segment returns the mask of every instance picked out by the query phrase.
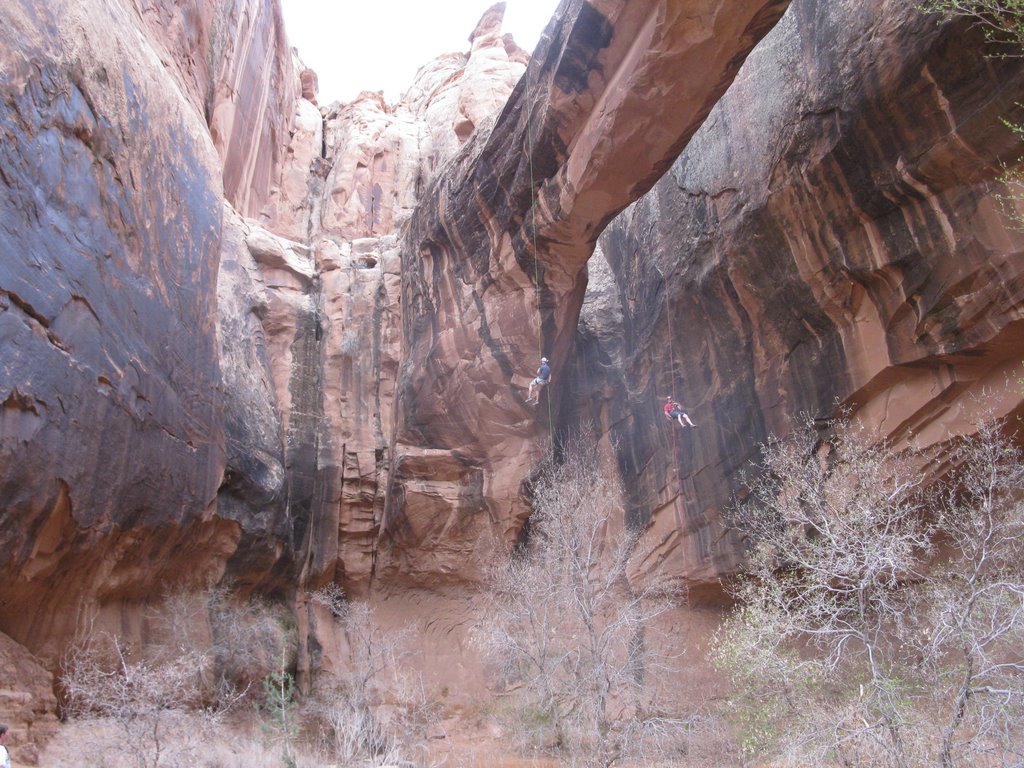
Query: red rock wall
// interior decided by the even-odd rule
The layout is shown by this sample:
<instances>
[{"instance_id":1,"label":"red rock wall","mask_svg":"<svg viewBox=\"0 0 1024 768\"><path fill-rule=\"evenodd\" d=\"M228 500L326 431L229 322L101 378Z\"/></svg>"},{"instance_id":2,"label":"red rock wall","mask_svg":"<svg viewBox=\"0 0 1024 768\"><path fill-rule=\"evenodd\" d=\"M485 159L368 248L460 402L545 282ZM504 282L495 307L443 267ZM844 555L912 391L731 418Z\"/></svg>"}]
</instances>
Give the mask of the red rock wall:
<instances>
[{"instance_id":1,"label":"red rock wall","mask_svg":"<svg viewBox=\"0 0 1024 768\"><path fill-rule=\"evenodd\" d=\"M278 175L282 152L287 145L295 105L302 93L299 72L287 41L279 0L228 0L224 2L169 2L165 0L130 0L135 24L140 27L147 45L177 85L178 94L206 121L221 160L224 196L243 215L254 218L267 201Z\"/></svg>"},{"instance_id":2,"label":"red rock wall","mask_svg":"<svg viewBox=\"0 0 1024 768\"><path fill-rule=\"evenodd\" d=\"M0 715L11 729L5 745L10 748L15 765L39 765L38 745L43 744L55 734L59 726L57 716L57 701L53 691L53 675L22 646L0 632L0 671L3 675L3 684L0 688Z\"/></svg>"},{"instance_id":3,"label":"red rock wall","mask_svg":"<svg viewBox=\"0 0 1024 768\"><path fill-rule=\"evenodd\" d=\"M585 309L574 372L581 406L574 418L595 424L620 446L620 463L636 518L652 520L650 560L705 585L737 565L740 541L721 522L743 469L769 434L785 434L801 411L826 419L841 402L896 443L913 438L928 446L962 432L988 403L998 415L1021 409L1021 388L1010 379L1024 355L1024 240L999 213L997 177L1003 162L1015 162L1023 149L999 119L1023 119L1024 71L1018 61L987 59L981 35L963 24L941 25L897 0L838 4L796 0L785 18L749 58L740 76L675 165L650 194L614 222L601 240L615 277L602 298L621 313L621 323L608 323L608 314ZM688 407L697 429L672 428L661 416L662 397L672 394Z\"/></svg>"},{"instance_id":4,"label":"red rock wall","mask_svg":"<svg viewBox=\"0 0 1024 768\"><path fill-rule=\"evenodd\" d=\"M284 149L288 143L296 103L301 99L301 84L284 29L279 0L233 0L229 3L214 3L217 14L212 21L209 52L210 68L213 77L207 92L205 107L210 132L221 159L225 197L240 214L255 218L269 198L273 186L277 183Z\"/></svg>"},{"instance_id":5,"label":"red rock wall","mask_svg":"<svg viewBox=\"0 0 1024 768\"><path fill-rule=\"evenodd\" d=\"M248 523L216 516L216 502L229 454L217 316L224 184L239 206L252 210L266 194L299 87L284 40L277 3L180 4L14 0L0 7L0 342L0 569L5 585L0 611L1 629L51 661L79 624L107 606L139 603L182 581L220 578ZM213 142L206 117L226 100L233 104L233 129ZM229 84L238 98L217 93Z\"/></svg>"},{"instance_id":6,"label":"red rock wall","mask_svg":"<svg viewBox=\"0 0 1024 768\"><path fill-rule=\"evenodd\" d=\"M220 228L219 165L200 115L186 108L168 71L152 64L152 49L111 38L109 29L137 30L136 21L118 3L22 3L4 3L0 127L0 187L0 347L0 485L3 504L0 561L5 585L0 624L15 640L32 640L35 651L46 638L72 634L82 595L119 596L153 590L186 566L188 549L227 534L208 519L223 465L223 431L214 330L216 276ZM168 532L160 542L140 532L157 527Z\"/></svg>"},{"instance_id":7,"label":"red rock wall","mask_svg":"<svg viewBox=\"0 0 1024 768\"><path fill-rule=\"evenodd\" d=\"M392 432L392 407L401 346L400 299L400 260L395 236L358 239L342 250L328 240L321 241L317 252L325 295L324 370L323 390L325 421L320 455L332 492L323 499L330 527L317 542L337 542L336 549L314 545L313 574L325 575L347 586L354 595L367 592L374 571L377 541L387 487L388 439Z\"/></svg>"},{"instance_id":8,"label":"red rock wall","mask_svg":"<svg viewBox=\"0 0 1024 768\"><path fill-rule=\"evenodd\" d=\"M283 555L261 577L258 552L243 543L230 568L237 577L283 590L288 578L300 604L304 589L335 578L354 594L368 591L377 568L378 542L390 477L393 400L402 345L399 244L393 232L408 219L431 179L467 138L455 130L470 114L479 117L509 93L524 66L514 45L497 35L501 14L494 10L485 15L470 54L446 54L422 68L404 100L389 106L376 93L364 93L350 104L336 104L319 112L309 102L300 102L280 180L260 218L265 227L280 238L276 248L284 252L307 251L313 254L315 277L296 294L285 277L266 263L255 264L251 307L274 307L300 298L306 308L282 313L256 311L260 319L248 321L256 334L242 332L232 308L223 315L223 358L236 360L226 368L239 374L228 388L229 401L241 405L239 416L257 404L259 412L280 412L283 478L271 497L248 479L253 468L258 478L277 478L264 430L246 429L244 418L228 420L230 492L220 497L240 520L246 507L288 539ZM268 348L261 378L274 383L269 391L250 374L254 367L241 364L259 356L259 339L265 337ZM231 281L222 294L224 306L247 292ZM290 425L315 413L320 422L296 433ZM296 353L317 358L318 365L297 365ZM252 259L243 251L238 263Z\"/></svg>"},{"instance_id":9,"label":"red rock wall","mask_svg":"<svg viewBox=\"0 0 1024 768\"><path fill-rule=\"evenodd\" d=\"M1024 83L1018 62L985 60L978 36L961 26L940 27L896 0L828 4L801 0L750 57L727 96L714 108L753 45L771 29L786 2L564 2L522 81L522 54L485 14L468 55L445 56L422 70L404 102L391 107L372 94L322 111L303 100L272 0L239 0L214 6L15 1L0 8L0 349L0 629L51 660L85 614L112 625L177 581L219 579L297 602L303 645L312 642L301 593L332 579L355 593L472 582L492 539L514 539L530 510L520 490L555 432L590 424L616 443L634 520L651 521L649 561L707 586L738 563L739 543L721 523L738 475L770 432L784 432L801 409L827 416L838 397L895 438L942 439L974 415L971 397L1021 359L1021 243L1000 222L990 180L1021 150L997 119L1018 114ZM540 353L555 362L554 382L536 410L521 403ZM685 432L665 424L658 401L668 393L686 402L699 427ZM605 224L672 167L652 193L616 220L602 241L607 262L586 262ZM1003 386L1002 413L1019 408L1020 391Z\"/></svg>"}]
</instances>

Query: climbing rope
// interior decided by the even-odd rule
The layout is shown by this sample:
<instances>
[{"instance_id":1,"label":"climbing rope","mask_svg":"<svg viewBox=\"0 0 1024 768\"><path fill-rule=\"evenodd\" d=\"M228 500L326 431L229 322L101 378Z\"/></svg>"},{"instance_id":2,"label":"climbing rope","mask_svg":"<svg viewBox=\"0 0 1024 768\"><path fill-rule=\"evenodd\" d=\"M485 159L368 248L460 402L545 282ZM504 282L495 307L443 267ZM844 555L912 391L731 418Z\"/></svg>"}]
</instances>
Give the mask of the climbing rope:
<instances>
[{"instance_id":1,"label":"climbing rope","mask_svg":"<svg viewBox=\"0 0 1024 768\"><path fill-rule=\"evenodd\" d=\"M671 311L671 303L668 283L664 279L663 274L662 276L665 292L665 296L666 318L668 327L669 339L670 361L670 385L672 400L676 403L676 392L675 388L676 372L676 367L674 357L673 322Z\"/></svg>"},{"instance_id":2,"label":"climbing rope","mask_svg":"<svg viewBox=\"0 0 1024 768\"><path fill-rule=\"evenodd\" d=\"M526 83L525 89L527 116L527 133L530 179L533 253L535 280L535 298L538 321L538 360L544 357L543 340L543 314L541 304L541 291L537 226L537 201L533 159L534 153L532 119L532 102L530 93L529 70L524 75ZM553 421L550 391L546 399L548 412L549 438L554 448ZM542 391L550 386L552 376L550 374L548 383L538 389L538 401Z\"/></svg>"},{"instance_id":3,"label":"climbing rope","mask_svg":"<svg viewBox=\"0 0 1024 768\"><path fill-rule=\"evenodd\" d=\"M671 311L671 304L669 286L661 270L655 267L661 277L665 293L665 303L666 321L668 328L670 359L670 369L669 373L672 402L677 402L675 385L676 377L676 367L674 357L673 319ZM670 432L675 454L675 462L677 473L681 473L681 462L679 454L679 437L676 433L675 424L672 424ZM682 493L681 478L679 491Z\"/></svg>"},{"instance_id":4,"label":"climbing rope","mask_svg":"<svg viewBox=\"0 0 1024 768\"><path fill-rule=\"evenodd\" d=\"M668 282L659 267L655 264L654 268L660 277L664 292L665 299L664 301L666 321L668 329L668 334L670 358L670 367L669 374L671 395L674 403L676 399L675 383L676 373L674 354L673 325L671 311L671 303Z\"/></svg>"}]
</instances>

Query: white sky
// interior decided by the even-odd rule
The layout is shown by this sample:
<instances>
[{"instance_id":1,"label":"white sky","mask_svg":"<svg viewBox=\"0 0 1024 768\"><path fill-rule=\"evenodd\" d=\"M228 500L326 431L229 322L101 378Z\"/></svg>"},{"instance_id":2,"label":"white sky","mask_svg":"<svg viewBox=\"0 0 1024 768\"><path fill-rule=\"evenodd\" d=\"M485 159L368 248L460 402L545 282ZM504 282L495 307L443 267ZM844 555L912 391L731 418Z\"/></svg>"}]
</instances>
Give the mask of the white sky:
<instances>
[{"instance_id":1,"label":"white sky","mask_svg":"<svg viewBox=\"0 0 1024 768\"><path fill-rule=\"evenodd\" d=\"M383 90L387 102L394 103L411 84L418 69L441 53L469 51L468 39L482 15L497 0L281 0L289 44L297 48L304 64L317 72L319 83L319 103L325 105L335 100L350 101L362 90ZM503 32L512 34L517 43L528 51L532 50L558 5L558 0L507 0Z\"/></svg>"}]
</instances>

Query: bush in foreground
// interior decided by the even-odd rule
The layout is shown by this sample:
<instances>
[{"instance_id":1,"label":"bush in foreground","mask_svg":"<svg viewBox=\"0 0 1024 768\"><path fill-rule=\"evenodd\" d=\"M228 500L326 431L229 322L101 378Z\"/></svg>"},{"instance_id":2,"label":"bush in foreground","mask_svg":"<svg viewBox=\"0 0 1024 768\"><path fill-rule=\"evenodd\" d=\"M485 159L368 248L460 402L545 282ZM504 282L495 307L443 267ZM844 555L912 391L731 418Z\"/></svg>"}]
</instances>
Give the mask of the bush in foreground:
<instances>
[{"instance_id":1,"label":"bush in foreground","mask_svg":"<svg viewBox=\"0 0 1024 768\"><path fill-rule=\"evenodd\" d=\"M652 649L671 645L670 638L657 637L656 618L681 603L681 595L673 585L631 578L641 530L626 525L616 470L600 459L594 447L579 439L567 447L560 462L550 461L540 472L532 487L534 510L529 521L529 543L492 570L483 621L477 629L477 638L494 661L504 684L517 689L517 727L532 742L576 764L610 766L628 758L665 759L683 750L690 719L663 711L654 692L654 681L664 673L667 660Z\"/></svg>"},{"instance_id":2,"label":"bush in foreground","mask_svg":"<svg viewBox=\"0 0 1024 768\"><path fill-rule=\"evenodd\" d=\"M748 483L749 497L738 507L737 522L751 537L748 571L734 589L740 605L719 634L716 659L733 679L747 754L775 755L794 764L883 765L899 768L922 765L1021 765L1024 683L1024 506L1018 496L1024 476L1024 457L1000 423L984 424L950 449L945 481L925 489L921 469L926 457L876 442L857 425L838 421L822 439L811 422L787 440L772 440L764 449L764 473Z\"/></svg>"}]
</instances>

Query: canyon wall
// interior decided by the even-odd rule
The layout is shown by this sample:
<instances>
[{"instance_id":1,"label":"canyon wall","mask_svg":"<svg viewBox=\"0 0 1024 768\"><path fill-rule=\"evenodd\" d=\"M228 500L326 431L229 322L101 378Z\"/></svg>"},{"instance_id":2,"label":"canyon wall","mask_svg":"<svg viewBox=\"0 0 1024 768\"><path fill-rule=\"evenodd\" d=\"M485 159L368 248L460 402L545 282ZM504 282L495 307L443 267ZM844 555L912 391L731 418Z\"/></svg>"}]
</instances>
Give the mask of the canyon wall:
<instances>
[{"instance_id":1,"label":"canyon wall","mask_svg":"<svg viewBox=\"0 0 1024 768\"><path fill-rule=\"evenodd\" d=\"M64 647L86 627L139 634L144 615L138 607L175 587L220 580L244 526L216 514L227 454L222 371L217 339L217 289L224 196L251 212L269 195L272 171L299 87L274 0L209 4L11 1L0 7L0 441L0 622L6 683L0 714L12 722L19 761L35 759L33 745L53 730L54 696L29 649L54 670Z\"/></svg>"},{"instance_id":2,"label":"canyon wall","mask_svg":"<svg viewBox=\"0 0 1024 768\"><path fill-rule=\"evenodd\" d=\"M567 358L585 282L583 265L604 222L654 182L710 109L747 53L781 13L785 3L747 0L689 16L663 3L566 2L549 29L527 80L525 53L501 32L502 5L489 9L471 35L469 53L443 56L421 70L405 99L393 107L367 92L351 103L317 109L314 81L287 49L277 2L245 0L215 5L95 2L84 6L54 0L47 4L10 3L4 9L3 125L2 422L4 508L0 564L7 581L0 628L51 660L86 617L145 630L123 606L143 604L175 586L227 579L240 588L300 600L306 588L338 579L352 592L366 592L376 574L395 584L473 580L476 565L465 557L483 532L512 537L529 512L519 487L544 448L544 426L518 402L541 332L557 363ZM444 271L457 282L432 284Z\"/></svg>"},{"instance_id":3,"label":"canyon wall","mask_svg":"<svg viewBox=\"0 0 1024 768\"><path fill-rule=\"evenodd\" d=\"M523 52L499 30L504 6L489 9L472 34L469 53L444 55L423 67L402 101L389 106L378 93L364 92L352 102L315 110L308 101L300 102L278 185L260 215L259 248L273 257L242 253L243 262L256 255L258 291L269 310L261 314L255 335L239 329L223 347L240 361L257 358L265 336L268 352L255 382L250 365L237 364L238 419L229 420L228 443L237 447L238 462L228 468L238 487L233 497L239 520L246 504L259 506L261 490L246 486L251 457L270 455L260 436L249 433L245 422L246 400L257 391L264 410L280 412L281 482L273 494L277 535L284 546L270 576L259 585L283 590L303 605L306 590L336 580L352 594L367 594L374 574L389 475L393 403L402 346L399 243L395 231L407 221L428 184L468 138L466 121L479 120L506 98L525 68ZM269 571L256 560L272 553L252 551L232 559L232 571L249 580ZM290 254L304 254L304 282L291 288L292 299L285 299L281 289L296 277L279 272ZM234 309L224 312L225 325L233 323ZM238 292L224 285L225 299ZM246 240L251 252L254 234ZM423 552L425 563L435 555Z\"/></svg>"},{"instance_id":4,"label":"canyon wall","mask_svg":"<svg viewBox=\"0 0 1024 768\"><path fill-rule=\"evenodd\" d=\"M0 622L12 638L39 647L51 638L68 638L93 603L154 593L192 567L208 568L211 558L190 565L193 553L217 547L234 533L211 517L223 465L223 423L215 332L215 292L221 217L221 167L201 112L189 106L170 71L158 63L158 46L137 17L119 3L5 3L2 12L0 147L0 250L0 486L4 503L0 527L0 569L5 583ZM144 533L158 528L167 534L158 539Z\"/></svg>"},{"instance_id":5,"label":"canyon wall","mask_svg":"<svg viewBox=\"0 0 1024 768\"><path fill-rule=\"evenodd\" d=\"M288 539L267 585L313 587L334 579L354 594L409 585L433 587L476 580L483 548L515 536L529 510L520 488L547 445L543 427L519 401L536 360L535 278L540 277L555 359L567 356L585 283L584 263L603 223L655 181L727 85L745 55L783 12L784 2L738 2L732 13L684 14L660 3L601 6L576 1L560 8L524 81L522 51L500 31L501 5L486 12L471 36L469 53L443 56L421 70L402 102L389 106L374 92L321 110L322 126L308 103L299 104L279 186L260 215L268 254L308 253L306 282L292 287L305 306L277 313L284 277L270 277L265 256L260 268L270 309L259 321L269 350L258 381L237 380L246 394L263 389L262 402L281 412L282 481L275 492L279 535ZM246 465L258 466L271 450L245 431L243 419L229 419L228 443L237 447L238 466L228 465L232 504L261 498L257 488L245 488ZM223 347L225 360L247 345L246 359L258 358L262 335L240 333ZM531 260L524 222L537 223L541 258ZM256 578L261 569L240 567L235 577ZM637 132L639 113L658 129ZM650 97L664 86L669 89L661 102Z\"/></svg>"},{"instance_id":6,"label":"canyon wall","mask_svg":"<svg viewBox=\"0 0 1024 768\"><path fill-rule=\"evenodd\" d=\"M1001 416L1021 410L1020 364L1024 339L1024 240L1000 211L998 178L1004 163L1016 163L1022 147L1000 119L1023 119L1024 72L1017 61L988 58L982 33L963 22L942 25L900 0L825 3L795 0L788 13L746 62L739 77L673 167L651 192L611 224L600 242L610 268L581 325L574 370L579 406L571 421L592 424L616 446L634 517L651 521L649 566L684 574L699 588L711 588L740 561L741 541L722 521L743 469L758 457L757 446L771 434L785 435L802 412L826 420L844 406L894 444L934 445L964 432L986 410ZM665 420L660 406L669 394L684 404L698 427L686 430Z\"/></svg>"},{"instance_id":7,"label":"canyon wall","mask_svg":"<svg viewBox=\"0 0 1024 768\"><path fill-rule=\"evenodd\" d=\"M299 79L301 64L295 61L287 41L279 0L236 0L208 3L173 3L166 0L131 0L129 13L108 29L131 30L149 57L139 65L162 68L175 85L173 98L202 117L219 156L225 198L242 214L253 218L260 211L278 180L280 157L287 143L293 108L303 91ZM57 11L60 4L51 3L44 7Z\"/></svg>"},{"instance_id":8,"label":"canyon wall","mask_svg":"<svg viewBox=\"0 0 1024 768\"><path fill-rule=\"evenodd\" d=\"M335 581L349 592L419 606L419 588L459 595L478 578L489 549L516 540L530 511L524 484L557 435L590 428L617 453L632 522L648 523L646 569L683 577L711 600L743 552L722 516L760 442L790 429L798 413L825 419L844 403L893 441L937 444L970 426L984 390L997 414L1019 413L1022 392L1005 378L1021 362L1022 238L1005 225L994 180L1021 147L999 118L1023 119L1024 71L1016 61L989 59L978 30L924 16L902 1L712 0L683 4L652 0L564 0L530 60L501 29L502 5L486 11L465 53L445 54L423 68L398 105L367 91L349 104L316 105L315 77L288 50L276 0L200 3L13 1L0 12L0 471L0 629L9 659L31 650L53 665L63 646L85 622L146 638L143 607L171 588L219 582L293 604L299 624L301 682L322 660L325 617L304 602L308 590ZM555 377L535 409L521 402L541 354L552 358ZM686 430L665 421L660 404L670 394L685 403L698 427ZM47 729L53 702L35 692L21 719ZM433 627L439 648L465 620L461 603Z\"/></svg>"}]
</instances>

